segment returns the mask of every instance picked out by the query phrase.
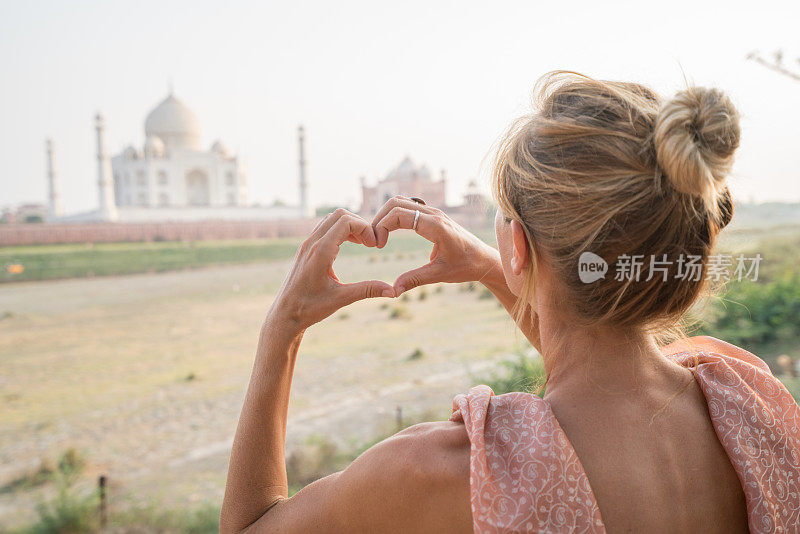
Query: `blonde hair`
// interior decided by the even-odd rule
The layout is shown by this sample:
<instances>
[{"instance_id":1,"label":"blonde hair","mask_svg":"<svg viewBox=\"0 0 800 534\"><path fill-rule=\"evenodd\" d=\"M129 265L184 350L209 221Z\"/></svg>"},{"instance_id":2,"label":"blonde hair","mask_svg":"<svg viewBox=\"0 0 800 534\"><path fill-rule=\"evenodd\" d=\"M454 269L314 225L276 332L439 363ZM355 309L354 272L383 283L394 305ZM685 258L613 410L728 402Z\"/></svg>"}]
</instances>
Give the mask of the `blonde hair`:
<instances>
[{"instance_id":1,"label":"blonde hair","mask_svg":"<svg viewBox=\"0 0 800 534\"><path fill-rule=\"evenodd\" d=\"M555 297L573 324L659 331L674 327L706 287L707 264L717 236L732 217L733 207L726 181L740 137L739 114L729 98L719 89L689 86L664 103L654 91L640 84L595 79L571 71L553 71L542 76L534 89L533 112L514 122L499 147L493 174L493 192L503 214L521 222L532 250L532 263L515 312L520 322L533 298L539 261L546 261L557 280ZM589 251L603 258L609 266L605 277L588 284L579 280L579 257ZM641 279L616 279L617 261L622 256L643 258ZM700 256L702 266L698 281L678 278L679 257ZM659 275L647 280L650 258L665 262L666 280Z\"/></svg>"}]
</instances>

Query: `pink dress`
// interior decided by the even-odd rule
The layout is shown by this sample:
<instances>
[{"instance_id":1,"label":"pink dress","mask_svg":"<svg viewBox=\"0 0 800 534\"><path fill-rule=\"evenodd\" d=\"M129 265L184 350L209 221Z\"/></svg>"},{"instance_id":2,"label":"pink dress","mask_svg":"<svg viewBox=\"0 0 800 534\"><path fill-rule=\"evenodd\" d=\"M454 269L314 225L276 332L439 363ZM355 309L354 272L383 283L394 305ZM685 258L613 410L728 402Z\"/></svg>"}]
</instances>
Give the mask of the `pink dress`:
<instances>
[{"instance_id":1,"label":"pink dress","mask_svg":"<svg viewBox=\"0 0 800 534\"><path fill-rule=\"evenodd\" d=\"M601 514L581 462L546 401L532 394L512 393L496 396L488 386L482 385L454 398L451 420L464 422L471 443L470 462L471 505L475 533L514 532L605 532ZM800 532L800 408L786 388L773 376L764 362L747 351L713 338L696 337L664 348L664 353L679 364L692 370L708 402L708 408L716 433L741 481L746 496L750 532Z\"/></svg>"}]
</instances>

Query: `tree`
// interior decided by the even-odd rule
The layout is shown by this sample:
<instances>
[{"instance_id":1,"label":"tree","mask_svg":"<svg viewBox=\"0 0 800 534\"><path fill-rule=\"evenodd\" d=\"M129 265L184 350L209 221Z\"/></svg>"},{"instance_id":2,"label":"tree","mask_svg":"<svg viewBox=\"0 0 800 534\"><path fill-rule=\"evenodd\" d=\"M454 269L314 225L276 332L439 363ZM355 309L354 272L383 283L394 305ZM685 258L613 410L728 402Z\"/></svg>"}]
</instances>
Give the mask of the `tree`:
<instances>
[{"instance_id":1,"label":"tree","mask_svg":"<svg viewBox=\"0 0 800 534\"><path fill-rule=\"evenodd\" d=\"M752 52L747 55L746 59L754 61L772 70L789 77L797 81L800 81L800 71L793 70L785 66L784 61L784 56L783 51L780 49L773 53L773 57L771 60L765 58L757 51ZM800 66L800 58L794 58L794 62Z\"/></svg>"}]
</instances>

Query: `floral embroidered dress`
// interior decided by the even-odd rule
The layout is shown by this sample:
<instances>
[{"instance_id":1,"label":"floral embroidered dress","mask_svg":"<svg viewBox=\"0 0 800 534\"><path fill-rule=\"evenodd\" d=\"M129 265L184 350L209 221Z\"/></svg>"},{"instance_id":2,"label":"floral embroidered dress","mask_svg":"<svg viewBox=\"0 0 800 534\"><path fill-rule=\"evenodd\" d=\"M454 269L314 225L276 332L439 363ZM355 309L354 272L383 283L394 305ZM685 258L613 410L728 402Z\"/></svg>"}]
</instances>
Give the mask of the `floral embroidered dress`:
<instances>
[{"instance_id":1,"label":"floral embroidered dress","mask_svg":"<svg viewBox=\"0 0 800 534\"><path fill-rule=\"evenodd\" d=\"M599 508L581 463L547 402L537 396L525 393L512 393L496 396L488 386L475 386L468 394L455 396L451 420L464 422L471 443L470 462L471 505L475 530L479 533L512 532L605 532ZM692 371L707 400L709 413L717 435L741 481L747 504L750 532L800 532L800 408L786 389L772 374L764 362L747 351L710 337L696 337L664 348L666 356Z\"/></svg>"}]
</instances>

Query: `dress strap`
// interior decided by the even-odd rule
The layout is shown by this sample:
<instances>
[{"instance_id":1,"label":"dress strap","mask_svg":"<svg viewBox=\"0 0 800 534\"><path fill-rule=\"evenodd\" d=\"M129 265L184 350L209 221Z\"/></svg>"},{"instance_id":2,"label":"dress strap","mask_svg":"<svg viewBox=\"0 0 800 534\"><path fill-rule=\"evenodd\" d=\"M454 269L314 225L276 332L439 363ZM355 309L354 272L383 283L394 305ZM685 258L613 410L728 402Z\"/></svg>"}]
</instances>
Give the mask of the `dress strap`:
<instances>
[{"instance_id":1,"label":"dress strap","mask_svg":"<svg viewBox=\"0 0 800 534\"><path fill-rule=\"evenodd\" d=\"M451 421L464 422L471 443L470 462L471 505L475 530L480 533L511 532L577 532L590 533L605 532L597 503L578 457L547 403L537 396L525 393L512 393L496 396L487 385L473 387L468 394L455 396Z\"/></svg>"}]
</instances>

